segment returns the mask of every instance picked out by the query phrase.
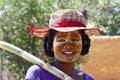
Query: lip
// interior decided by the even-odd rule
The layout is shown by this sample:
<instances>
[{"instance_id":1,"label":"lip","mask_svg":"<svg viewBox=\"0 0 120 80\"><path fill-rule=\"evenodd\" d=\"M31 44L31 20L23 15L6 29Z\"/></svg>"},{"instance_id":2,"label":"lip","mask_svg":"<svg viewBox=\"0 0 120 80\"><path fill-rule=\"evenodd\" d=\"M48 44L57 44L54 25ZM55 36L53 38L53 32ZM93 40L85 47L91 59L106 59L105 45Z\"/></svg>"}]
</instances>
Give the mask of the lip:
<instances>
[{"instance_id":1,"label":"lip","mask_svg":"<svg viewBox=\"0 0 120 80\"><path fill-rule=\"evenodd\" d=\"M67 50L63 50L62 53L63 55L72 56L76 54L76 52L70 49L65 49Z\"/></svg>"}]
</instances>

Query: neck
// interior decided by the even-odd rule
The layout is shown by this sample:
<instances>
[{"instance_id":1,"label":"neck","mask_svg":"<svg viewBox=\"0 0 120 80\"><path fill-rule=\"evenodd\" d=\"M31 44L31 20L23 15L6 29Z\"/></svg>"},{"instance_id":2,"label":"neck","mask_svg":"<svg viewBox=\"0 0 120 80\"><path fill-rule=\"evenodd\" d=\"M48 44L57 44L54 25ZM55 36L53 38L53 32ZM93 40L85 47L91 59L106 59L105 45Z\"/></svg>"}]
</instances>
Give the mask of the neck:
<instances>
[{"instance_id":1,"label":"neck","mask_svg":"<svg viewBox=\"0 0 120 80\"><path fill-rule=\"evenodd\" d=\"M74 73L74 63L64 63L57 60L56 59L53 63L53 65L62 71L70 76Z\"/></svg>"}]
</instances>

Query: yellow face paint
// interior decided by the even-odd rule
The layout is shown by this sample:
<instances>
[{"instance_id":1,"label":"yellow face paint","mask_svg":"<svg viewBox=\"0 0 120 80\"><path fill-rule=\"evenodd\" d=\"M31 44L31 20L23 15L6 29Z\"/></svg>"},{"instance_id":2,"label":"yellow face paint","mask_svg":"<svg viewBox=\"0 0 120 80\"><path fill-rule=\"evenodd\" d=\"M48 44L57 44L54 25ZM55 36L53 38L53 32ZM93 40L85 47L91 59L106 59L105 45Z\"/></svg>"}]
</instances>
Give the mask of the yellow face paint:
<instances>
[{"instance_id":1,"label":"yellow face paint","mask_svg":"<svg viewBox=\"0 0 120 80\"><path fill-rule=\"evenodd\" d=\"M69 63L74 62L77 58L78 60L78 58L80 55L82 48L82 41L81 34L77 31L74 31L70 32L58 32L55 37L54 39L53 46L54 54L56 59L62 62Z\"/></svg>"}]
</instances>

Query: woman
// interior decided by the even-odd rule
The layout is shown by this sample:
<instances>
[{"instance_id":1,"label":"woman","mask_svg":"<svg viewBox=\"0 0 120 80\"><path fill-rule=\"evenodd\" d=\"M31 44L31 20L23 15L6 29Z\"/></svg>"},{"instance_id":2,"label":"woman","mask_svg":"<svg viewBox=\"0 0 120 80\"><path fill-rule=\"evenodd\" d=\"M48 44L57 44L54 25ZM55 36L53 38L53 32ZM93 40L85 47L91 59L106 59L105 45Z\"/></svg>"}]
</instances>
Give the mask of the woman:
<instances>
[{"instance_id":1,"label":"woman","mask_svg":"<svg viewBox=\"0 0 120 80\"><path fill-rule=\"evenodd\" d=\"M75 80L94 80L92 76L89 74L83 71L76 68L75 69L74 63L79 57L80 55L84 55L88 53L89 52L90 42L89 35L92 35L100 32L100 30L96 28L86 28L86 26L84 22L83 21L83 15L80 11L72 9L62 9L64 10L59 10L51 14L51 17L49 23L49 28L47 27L43 27L35 28L31 27L29 28L32 33L32 35L41 38L43 38L44 46L44 51L46 55L50 57L54 57L54 60L49 62L49 64L59 69L70 76L71 77ZM57 77L41 68L41 67L37 65L32 65L28 70L25 79L28 80L59 80Z\"/></svg>"}]
</instances>

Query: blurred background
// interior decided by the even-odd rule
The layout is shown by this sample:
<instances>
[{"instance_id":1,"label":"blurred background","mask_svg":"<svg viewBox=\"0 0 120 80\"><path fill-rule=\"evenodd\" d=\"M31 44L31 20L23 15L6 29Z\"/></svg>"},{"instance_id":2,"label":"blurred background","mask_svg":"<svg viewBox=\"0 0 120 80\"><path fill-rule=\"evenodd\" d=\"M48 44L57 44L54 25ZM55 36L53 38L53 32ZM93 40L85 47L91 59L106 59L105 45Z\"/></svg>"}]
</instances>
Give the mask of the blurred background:
<instances>
[{"instance_id":1,"label":"blurred background","mask_svg":"<svg viewBox=\"0 0 120 80\"><path fill-rule=\"evenodd\" d=\"M32 36L31 35L27 29L28 27L32 25L37 26L48 26L49 19L51 13L57 10L62 9L72 8L77 9L83 12L85 16L85 21L87 25L87 27L91 27L91 26L100 28L102 32L101 35L91 37L91 41L92 41L91 45L90 54L84 58L82 56L76 63L77 66L80 66L80 68L92 74L95 78L95 80L119 80L120 78L119 73L120 75L120 62L119 64L120 56L120 46L120 16L120 0L0 0L0 40L8 42L15 45L24 50L40 58L46 62L47 62L52 58L49 58L43 54L42 47L42 41L39 39ZM0 50L0 80L24 80L24 77L28 68L30 67L31 63L19 57L1 49ZM80 63L84 64L81 67Z\"/></svg>"}]
</instances>

